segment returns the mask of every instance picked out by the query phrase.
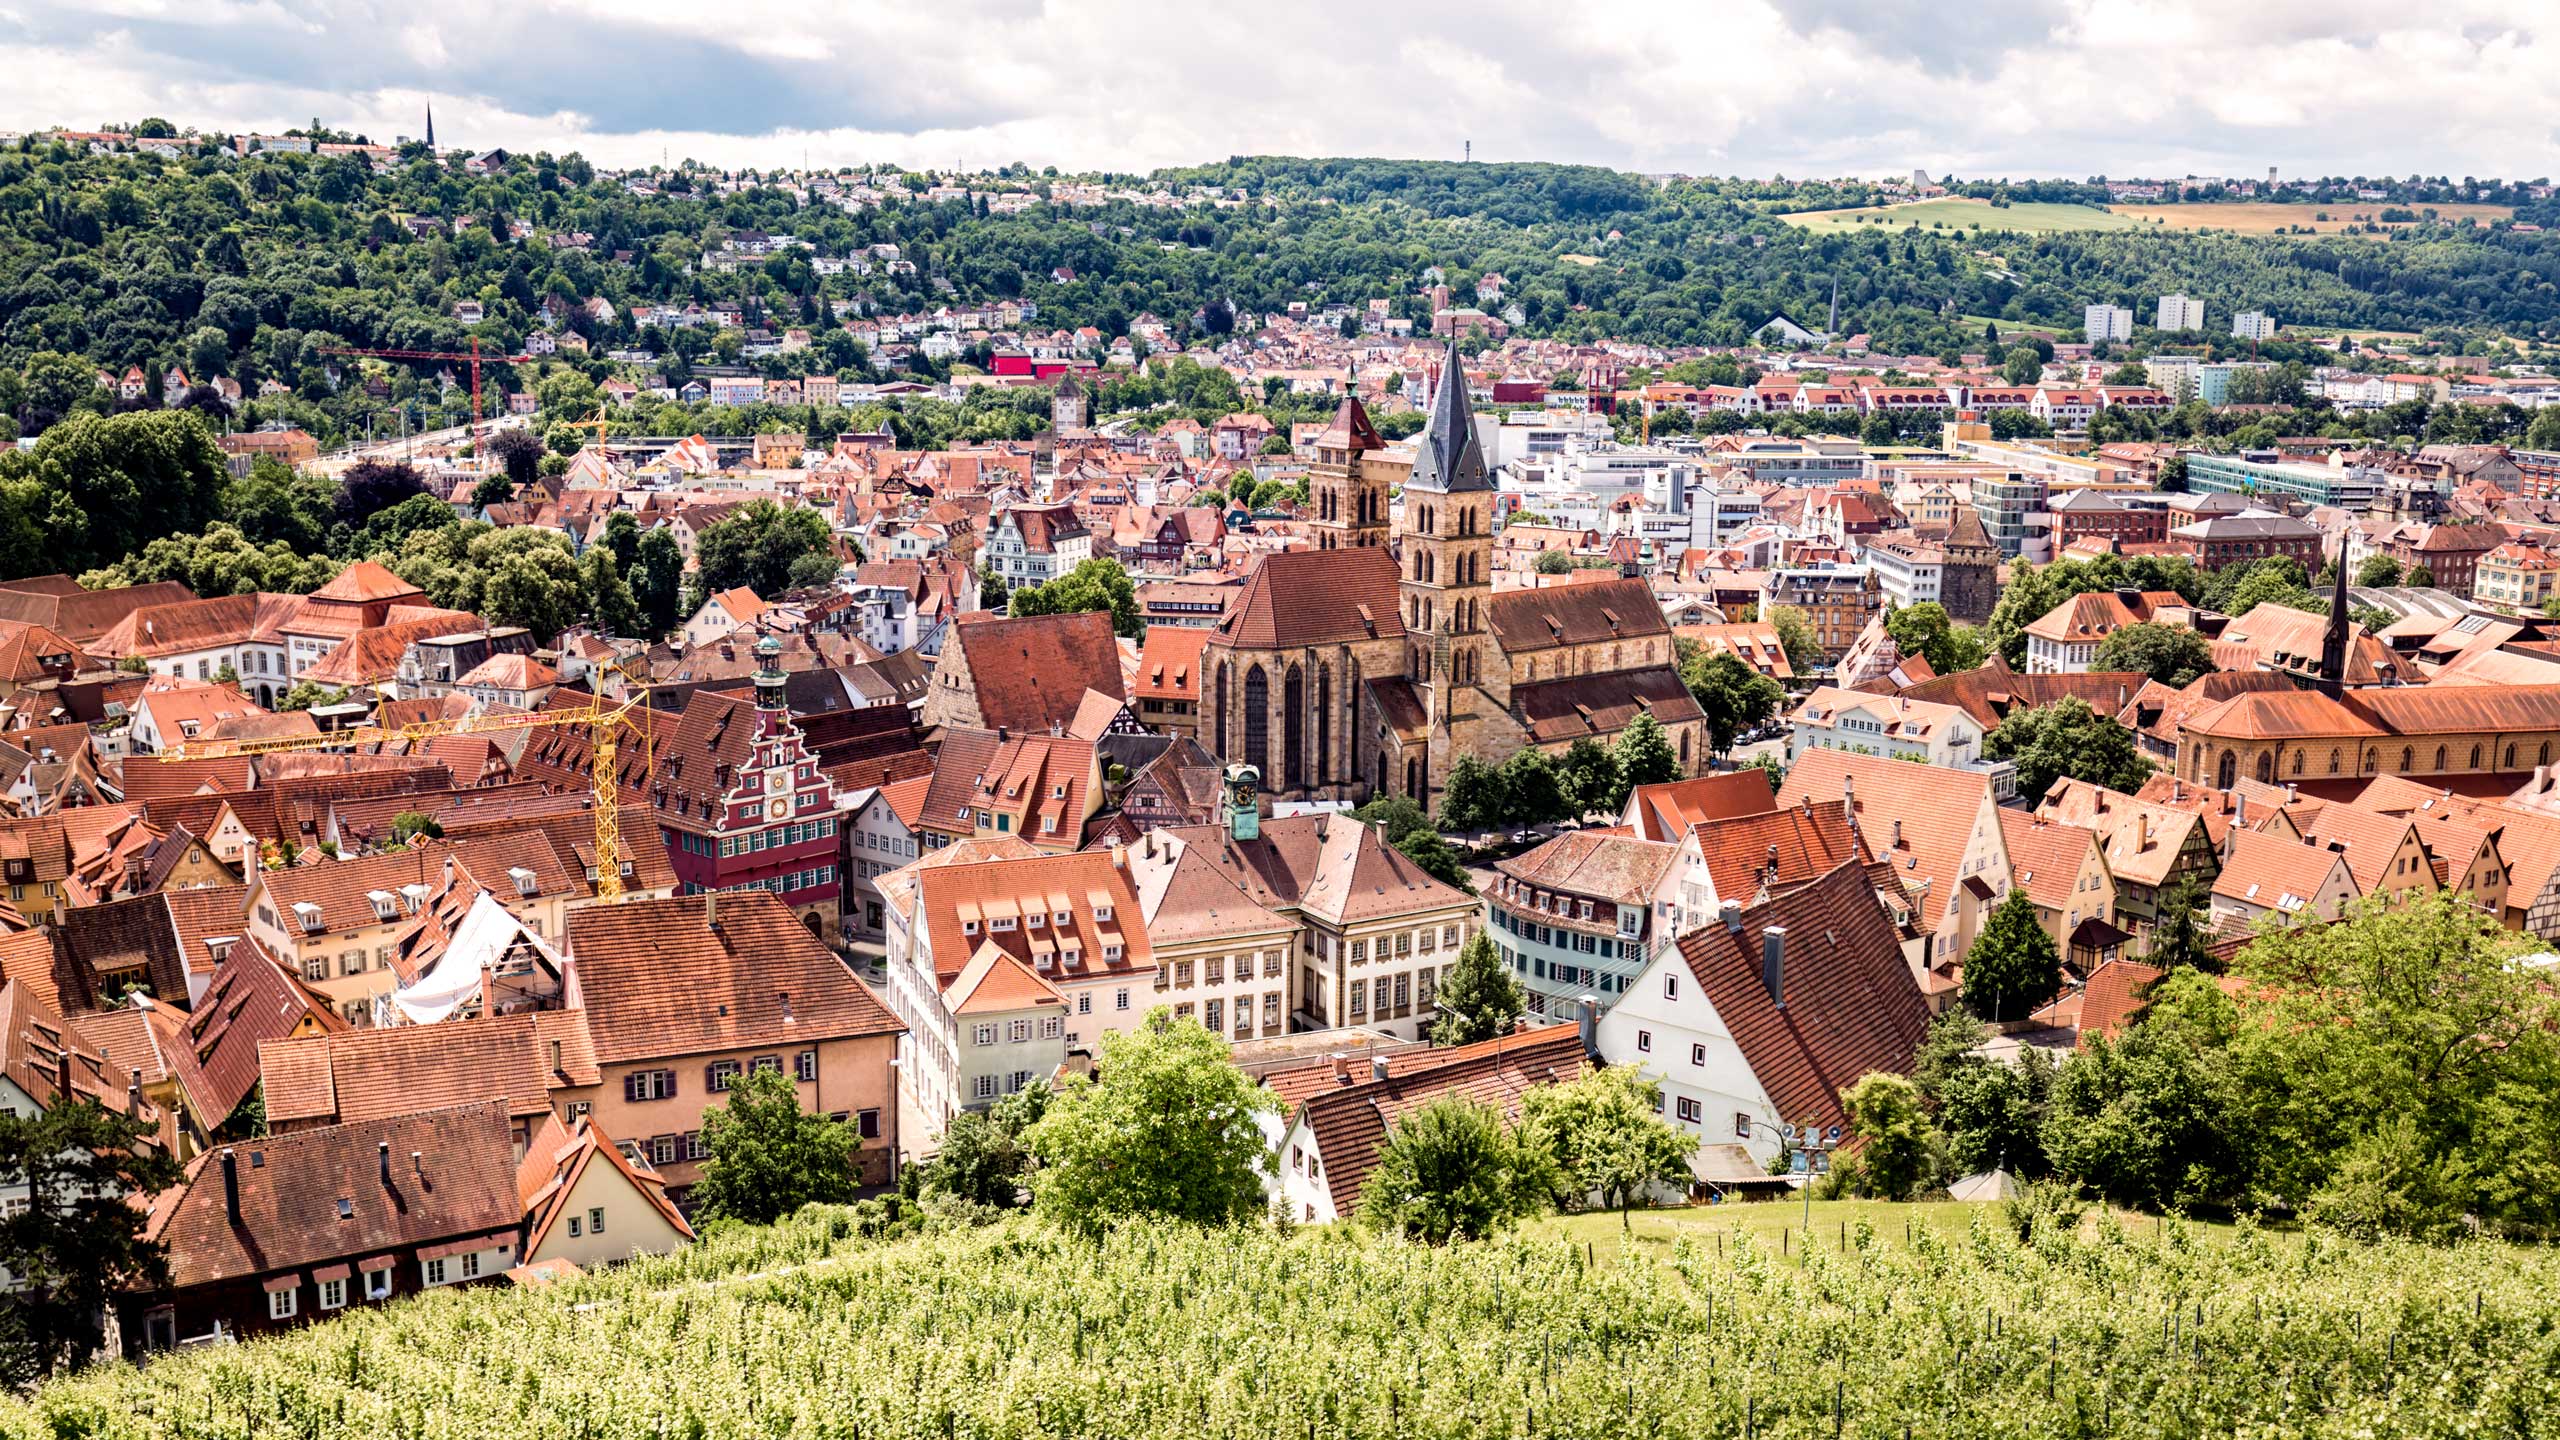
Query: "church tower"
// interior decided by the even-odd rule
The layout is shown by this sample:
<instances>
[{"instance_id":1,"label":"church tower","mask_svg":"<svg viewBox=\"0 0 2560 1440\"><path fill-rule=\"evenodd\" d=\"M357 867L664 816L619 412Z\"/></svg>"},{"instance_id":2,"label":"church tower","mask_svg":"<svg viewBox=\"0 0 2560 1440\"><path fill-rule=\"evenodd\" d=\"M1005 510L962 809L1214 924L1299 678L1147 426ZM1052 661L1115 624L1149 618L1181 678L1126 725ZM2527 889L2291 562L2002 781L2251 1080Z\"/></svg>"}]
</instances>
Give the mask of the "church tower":
<instances>
[{"instance_id":1,"label":"church tower","mask_svg":"<svg viewBox=\"0 0 2560 1440\"><path fill-rule=\"evenodd\" d=\"M1319 550L1387 545L1389 537L1389 489L1384 477L1367 473L1366 456L1385 447L1385 442L1369 418L1354 389L1348 388L1329 426L1314 440L1315 457L1309 467L1309 509Z\"/></svg>"},{"instance_id":2,"label":"church tower","mask_svg":"<svg viewBox=\"0 0 2560 1440\"><path fill-rule=\"evenodd\" d=\"M1425 689L1432 727L1444 732L1465 713L1460 694L1480 682L1490 642L1487 613L1496 484L1487 469L1469 403L1463 362L1452 335L1405 492L1399 539L1402 607L1410 646L1408 676ZM1446 761L1435 749L1433 761L1435 789Z\"/></svg>"},{"instance_id":3,"label":"church tower","mask_svg":"<svg viewBox=\"0 0 2560 1440\"><path fill-rule=\"evenodd\" d=\"M2330 616L2324 632L2319 673L2315 688L2332 700L2341 699L2352 627L2348 593L2348 566L2346 541L2342 538Z\"/></svg>"}]
</instances>

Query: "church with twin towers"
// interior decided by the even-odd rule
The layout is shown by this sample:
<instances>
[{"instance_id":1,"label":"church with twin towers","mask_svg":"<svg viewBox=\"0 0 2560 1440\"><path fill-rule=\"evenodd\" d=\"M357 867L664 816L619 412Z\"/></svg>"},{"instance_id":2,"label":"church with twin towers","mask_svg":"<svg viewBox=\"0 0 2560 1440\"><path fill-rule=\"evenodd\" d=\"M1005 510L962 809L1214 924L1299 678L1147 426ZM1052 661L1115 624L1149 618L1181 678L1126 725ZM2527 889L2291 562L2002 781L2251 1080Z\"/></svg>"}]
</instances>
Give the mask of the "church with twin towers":
<instances>
[{"instance_id":1,"label":"church with twin towers","mask_svg":"<svg viewBox=\"0 0 2560 1440\"><path fill-rule=\"evenodd\" d=\"M1659 723L1686 773L1706 761L1706 718L1676 673L1672 632L1645 579L1581 570L1534 589L1493 590L1492 549L1499 491L1477 430L1462 357L1453 336L1432 381L1427 420L1407 463L1380 436L1355 390L1347 390L1328 427L1314 440L1307 509L1315 547L1263 556L1203 647L1204 715L1199 738L1229 763L1253 766L1273 799L1358 801L1397 793L1436 813L1451 768L1462 755L1497 764L1526 746L1561 754L1580 738L1610 744L1641 714Z\"/></svg>"}]
</instances>

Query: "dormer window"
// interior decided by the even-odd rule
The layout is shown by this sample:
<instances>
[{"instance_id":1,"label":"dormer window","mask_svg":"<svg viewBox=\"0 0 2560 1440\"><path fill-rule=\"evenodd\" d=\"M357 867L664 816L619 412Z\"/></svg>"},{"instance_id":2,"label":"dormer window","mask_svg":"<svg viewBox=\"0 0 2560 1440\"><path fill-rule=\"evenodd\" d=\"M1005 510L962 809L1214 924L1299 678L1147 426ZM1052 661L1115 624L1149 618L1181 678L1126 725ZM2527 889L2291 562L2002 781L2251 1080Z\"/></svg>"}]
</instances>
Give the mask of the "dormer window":
<instances>
[{"instance_id":1,"label":"dormer window","mask_svg":"<svg viewBox=\"0 0 2560 1440\"><path fill-rule=\"evenodd\" d=\"M296 916L306 933L318 933L324 928L321 907L308 902L295 902L292 907Z\"/></svg>"},{"instance_id":2,"label":"dormer window","mask_svg":"<svg viewBox=\"0 0 2560 1440\"><path fill-rule=\"evenodd\" d=\"M538 886L536 874L527 867L510 867L508 873L519 895L526 898L532 898L538 894Z\"/></svg>"},{"instance_id":3,"label":"dormer window","mask_svg":"<svg viewBox=\"0 0 2560 1440\"><path fill-rule=\"evenodd\" d=\"M1097 903L1094 908L1094 917L1097 922L1110 922L1113 917L1113 907L1106 903Z\"/></svg>"},{"instance_id":4,"label":"dormer window","mask_svg":"<svg viewBox=\"0 0 2560 1440\"><path fill-rule=\"evenodd\" d=\"M367 897L373 908L378 920L388 922L397 919L399 912L398 900L391 892L377 889L368 892Z\"/></svg>"},{"instance_id":5,"label":"dormer window","mask_svg":"<svg viewBox=\"0 0 2560 1440\"><path fill-rule=\"evenodd\" d=\"M399 892L406 912L412 914L417 913L428 893L428 889L424 884L413 882L401 887Z\"/></svg>"},{"instance_id":6,"label":"dormer window","mask_svg":"<svg viewBox=\"0 0 2560 1440\"><path fill-rule=\"evenodd\" d=\"M1052 795L1053 799L1066 799L1068 787L1063 782L1053 786Z\"/></svg>"},{"instance_id":7,"label":"dormer window","mask_svg":"<svg viewBox=\"0 0 2560 1440\"><path fill-rule=\"evenodd\" d=\"M1011 932L1017 927L1014 917L1006 916L991 917L989 922L991 930L998 932Z\"/></svg>"},{"instance_id":8,"label":"dormer window","mask_svg":"<svg viewBox=\"0 0 2560 1440\"><path fill-rule=\"evenodd\" d=\"M1071 912L1063 909L1054 913L1053 922L1060 929L1067 928L1072 922Z\"/></svg>"},{"instance_id":9,"label":"dormer window","mask_svg":"<svg viewBox=\"0 0 2560 1440\"><path fill-rule=\"evenodd\" d=\"M976 935L979 930L979 923L974 920L963 920L963 935Z\"/></svg>"},{"instance_id":10,"label":"dormer window","mask_svg":"<svg viewBox=\"0 0 2560 1440\"><path fill-rule=\"evenodd\" d=\"M1026 916L1026 928L1037 929L1042 928L1045 922L1045 915L1041 912L1032 912Z\"/></svg>"}]
</instances>

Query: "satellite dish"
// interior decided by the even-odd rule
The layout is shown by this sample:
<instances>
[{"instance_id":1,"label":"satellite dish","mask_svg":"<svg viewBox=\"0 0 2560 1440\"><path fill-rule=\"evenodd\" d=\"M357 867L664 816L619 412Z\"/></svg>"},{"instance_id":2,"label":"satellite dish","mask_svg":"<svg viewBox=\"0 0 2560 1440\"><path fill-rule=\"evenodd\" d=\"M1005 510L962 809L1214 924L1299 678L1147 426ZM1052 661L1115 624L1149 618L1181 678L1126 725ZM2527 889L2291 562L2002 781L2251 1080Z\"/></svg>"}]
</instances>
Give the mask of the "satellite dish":
<instances>
[{"instance_id":1,"label":"satellite dish","mask_svg":"<svg viewBox=\"0 0 2560 1440\"><path fill-rule=\"evenodd\" d=\"M1792 1141L1802 1139L1802 1127L1792 1124L1788 1124L1783 1127L1786 1138Z\"/></svg>"},{"instance_id":2,"label":"satellite dish","mask_svg":"<svg viewBox=\"0 0 2560 1440\"><path fill-rule=\"evenodd\" d=\"M1841 1126L1833 1125L1827 1128L1826 1141L1837 1143L1841 1135Z\"/></svg>"}]
</instances>

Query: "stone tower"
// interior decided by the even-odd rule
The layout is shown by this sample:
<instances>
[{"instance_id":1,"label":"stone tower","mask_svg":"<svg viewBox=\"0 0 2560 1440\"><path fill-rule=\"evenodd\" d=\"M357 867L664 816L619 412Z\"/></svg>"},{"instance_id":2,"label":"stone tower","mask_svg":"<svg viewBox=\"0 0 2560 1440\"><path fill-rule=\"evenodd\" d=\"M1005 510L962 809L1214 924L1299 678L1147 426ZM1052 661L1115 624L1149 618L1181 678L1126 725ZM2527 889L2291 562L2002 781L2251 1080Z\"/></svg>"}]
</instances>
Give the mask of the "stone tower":
<instances>
[{"instance_id":1,"label":"stone tower","mask_svg":"<svg viewBox=\"0 0 2560 1440\"><path fill-rule=\"evenodd\" d=\"M1083 386L1070 370L1061 379L1052 396L1051 430L1056 437L1085 430L1088 421L1087 398Z\"/></svg>"},{"instance_id":2,"label":"stone tower","mask_svg":"<svg viewBox=\"0 0 2560 1440\"><path fill-rule=\"evenodd\" d=\"M1401 601L1409 646L1408 675L1423 692L1434 734L1433 789L1444 774L1449 750L1439 740L1469 714L1463 695L1480 681L1491 643L1488 621L1495 481L1486 466L1469 404L1463 362L1452 336L1404 494L1404 511L1398 532Z\"/></svg>"},{"instance_id":3,"label":"stone tower","mask_svg":"<svg viewBox=\"0 0 2560 1440\"><path fill-rule=\"evenodd\" d=\"M1314 441L1315 456L1309 468L1309 507L1319 550L1387 545L1389 538L1389 488L1383 476L1369 474L1365 457L1386 446L1356 394L1347 390L1329 426Z\"/></svg>"},{"instance_id":4,"label":"stone tower","mask_svg":"<svg viewBox=\"0 0 2560 1440\"><path fill-rule=\"evenodd\" d=\"M1959 506L1942 545L1943 560L1940 589L1941 604L1953 621L1977 625L1987 622L1999 596L2000 556L1997 544L1988 534L1971 505Z\"/></svg>"}]
</instances>

